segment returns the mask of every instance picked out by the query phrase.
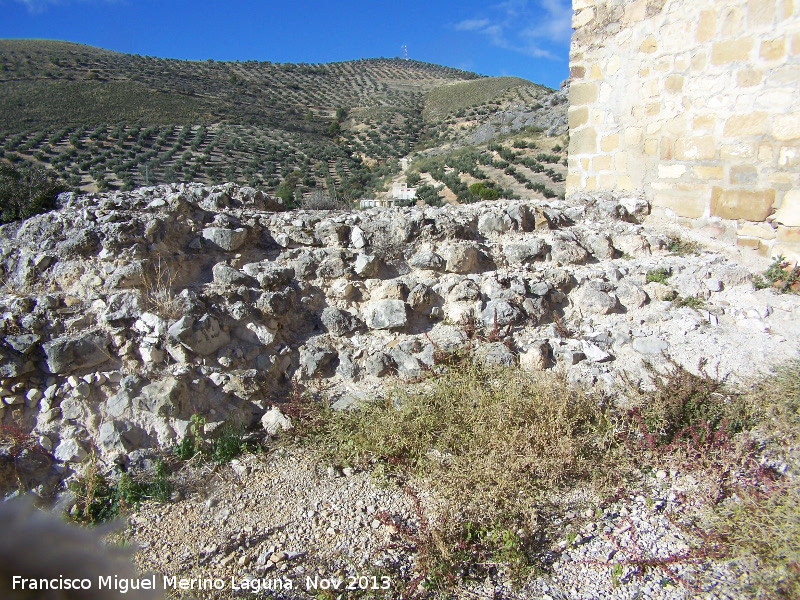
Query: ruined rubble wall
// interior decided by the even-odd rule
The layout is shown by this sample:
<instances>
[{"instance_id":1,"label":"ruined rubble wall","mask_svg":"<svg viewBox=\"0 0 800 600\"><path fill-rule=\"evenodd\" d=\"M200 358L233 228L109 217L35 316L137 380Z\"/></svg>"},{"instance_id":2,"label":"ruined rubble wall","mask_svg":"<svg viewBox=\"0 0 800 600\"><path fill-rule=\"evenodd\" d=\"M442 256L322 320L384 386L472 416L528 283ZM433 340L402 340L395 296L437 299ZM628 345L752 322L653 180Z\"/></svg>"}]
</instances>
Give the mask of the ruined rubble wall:
<instances>
[{"instance_id":1,"label":"ruined rubble wall","mask_svg":"<svg viewBox=\"0 0 800 600\"><path fill-rule=\"evenodd\" d=\"M574 0L573 35L570 61L571 77L569 120L570 138L567 194L595 190L643 190L654 206L654 213L702 227L714 222L716 233L766 254L800 258L800 193L798 189L800 158L800 3L793 0L736 0L724 2L708 0Z\"/></svg>"}]
</instances>

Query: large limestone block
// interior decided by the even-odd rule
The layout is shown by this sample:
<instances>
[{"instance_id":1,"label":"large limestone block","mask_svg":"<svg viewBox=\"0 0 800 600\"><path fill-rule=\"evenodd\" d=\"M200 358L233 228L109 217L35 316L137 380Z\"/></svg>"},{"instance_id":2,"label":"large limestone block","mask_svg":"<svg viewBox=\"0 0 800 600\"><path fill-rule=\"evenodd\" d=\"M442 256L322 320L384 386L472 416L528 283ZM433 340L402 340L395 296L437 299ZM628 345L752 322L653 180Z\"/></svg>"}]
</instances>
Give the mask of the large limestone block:
<instances>
[{"instance_id":1,"label":"large limestone block","mask_svg":"<svg viewBox=\"0 0 800 600\"><path fill-rule=\"evenodd\" d=\"M542 239L533 239L529 241L506 244L503 248L504 255L509 264L516 265L532 262L543 257L548 247Z\"/></svg>"},{"instance_id":2,"label":"large limestone block","mask_svg":"<svg viewBox=\"0 0 800 600\"><path fill-rule=\"evenodd\" d=\"M202 237L223 250L228 251L234 251L243 245L247 237L248 231L243 228L233 229L214 227L208 227L203 230Z\"/></svg>"},{"instance_id":3,"label":"large limestone block","mask_svg":"<svg viewBox=\"0 0 800 600\"><path fill-rule=\"evenodd\" d=\"M401 300L395 299L385 299L370 303L366 306L365 316L365 320L369 329L389 329L405 327L407 322L406 307L405 303Z\"/></svg>"},{"instance_id":4,"label":"large limestone block","mask_svg":"<svg viewBox=\"0 0 800 600\"><path fill-rule=\"evenodd\" d=\"M169 328L168 332L169 336L176 340L191 351L201 355L207 355L215 352L230 342L230 335L221 329L217 320L209 315L204 315L196 323L192 317L184 316Z\"/></svg>"},{"instance_id":5,"label":"large limestone block","mask_svg":"<svg viewBox=\"0 0 800 600\"><path fill-rule=\"evenodd\" d=\"M183 382L172 377L167 377L159 381L151 383L143 387L139 395L133 399L133 409L144 411L164 417L178 417L189 418L192 412L190 406L190 395L187 385Z\"/></svg>"},{"instance_id":6,"label":"large limestone block","mask_svg":"<svg viewBox=\"0 0 800 600\"><path fill-rule=\"evenodd\" d=\"M712 191L711 215L720 217L724 219L741 219L749 221L763 221L770 215L775 199L775 189L763 190L751 190L725 189L715 186Z\"/></svg>"},{"instance_id":7,"label":"large limestone block","mask_svg":"<svg viewBox=\"0 0 800 600\"><path fill-rule=\"evenodd\" d=\"M63 374L76 370L95 366L106 362L111 357L107 349L109 341L105 334L95 333L88 333L77 336L62 336L41 345L46 357L47 369L54 374Z\"/></svg>"},{"instance_id":8,"label":"large limestone block","mask_svg":"<svg viewBox=\"0 0 800 600\"><path fill-rule=\"evenodd\" d=\"M512 219L506 214L486 213L481 216L478 221L478 230L482 235L487 236L493 234L501 234L506 232L512 228Z\"/></svg>"},{"instance_id":9,"label":"large limestone block","mask_svg":"<svg viewBox=\"0 0 800 600\"><path fill-rule=\"evenodd\" d=\"M472 273L478 271L479 259L479 255L478 248L473 244L458 244L450 247L447 253L446 268L447 272L464 273Z\"/></svg>"}]
</instances>

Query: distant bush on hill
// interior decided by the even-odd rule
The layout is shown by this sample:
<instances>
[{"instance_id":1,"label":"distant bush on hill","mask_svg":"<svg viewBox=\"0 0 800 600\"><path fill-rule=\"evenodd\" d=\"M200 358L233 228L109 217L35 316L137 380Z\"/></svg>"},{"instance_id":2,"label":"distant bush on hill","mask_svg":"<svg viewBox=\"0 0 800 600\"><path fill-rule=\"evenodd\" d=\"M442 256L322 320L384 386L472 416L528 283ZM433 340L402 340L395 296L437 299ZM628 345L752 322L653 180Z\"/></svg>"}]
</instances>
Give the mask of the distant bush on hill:
<instances>
[{"instance_id":1,"label":"distant bush on hill","mask_svg":"<svg viewBox=\"0 0 800 600\"><path fill-rule=\"evenodd\" d=\"M66 186L60 182L55 174L40 167L26 165L19 167L7 164L0 164L0 223L6 223L52 210L56 205L56 199L59 193L66 191Z\"/></svg>"}]
</instances>

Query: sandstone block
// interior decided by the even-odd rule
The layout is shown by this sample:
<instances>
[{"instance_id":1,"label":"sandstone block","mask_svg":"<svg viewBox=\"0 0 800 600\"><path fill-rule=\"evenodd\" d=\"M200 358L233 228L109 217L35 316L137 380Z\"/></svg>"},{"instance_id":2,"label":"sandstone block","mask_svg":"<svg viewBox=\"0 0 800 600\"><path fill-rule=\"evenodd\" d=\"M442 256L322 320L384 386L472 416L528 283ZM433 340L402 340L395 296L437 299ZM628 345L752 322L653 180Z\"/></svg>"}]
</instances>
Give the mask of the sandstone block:
<instances>
[{"instance_id":1,"label":"sandstone block","mask_svg":"<svg viewBox=\"0 0 800 600\"><path fill-rule=\"evenodd\" d=\"M674 74L667 77L665 81L665 91L672 93L678 93L683 90L684 80L684 76Z\"/></svg>"},{"instance_id":2,"label":"sandstone block","mask_svg":"<svg viewBox=\"0 0 800 600\"><path fill-rule=\"evenodd\" d=\"M608 155L600 155L592 158L592 169L595 171L606 171L612 169L612 157Z\"/></svg>"},{"instance_id":3,"label":"sandstone block","mask_svg":"<svg viewBox=\"0 0 800 600\"><path fill-rule=\"evenodd\" d=\"M740 141L732 144L723 144L720 146L719 153L721 158L753 158L756 154L756 143L752 142L744 142Z\"/></svg>"},{"instance_id":4,"label":"sandstone block","mask_svg":"<svg viewBox=\"0 0 800 600\"><path fill-rule=\"evenodd\" d=\"M747 0L747 21L749 26L767 25L772 23L776 13L776 0Z\"/></svg>"},{"instance_id":5,"label":"sandstone block","mask_svg":"<svg viewBox=\"0 0 800 600\"><path fill-rule=\"evenodd\" d=\"M582 106L580 107L570 107L568 114L569 127L574 129L587 123L589 118L589 110L588 106Z\"/></svg>"},{"instance_id":6,"label":"sandstone block","mask_svg":"<svg viewBox=\"0 0 800 600\"><path fill-rule=\"evenodd\" d=\"M594 19L595 15L595 11L593 7L589 7L584 9L576 11L573 16L572 21L572 25L573 29L579 29L587 25Z\"/></svg>"},{"instance_id":7,"label":"sandstone block","mask_svg":"<svg viewBox=\"0 0 800 600\"><path fill-rule=\"evenodd\" d=\"M758 223L742 222L737 230L737 236L744 237L753 237L767 240L776 239L776 231L771 226L766 223Z\"/></svg>"},{"instance_id":8,"label":"sandstone block","mask_svg":"<svg viewBox=\"0 0 800 600\"><path fill-rule=\"evenodd\" d=\"M655 37L651 35L644 40L641 44L639 50L644 53L653 53L657 51L658 47L658 43Z\"/></svg>"},{"instance_id":9,"label":"sandstone block","mask_svg":"<svg viewBox=\"0 0 800 600\"><path fill-rule=\"evenodd\" d=\"M785 167L789 166L790 167L800 165L800 147L796 146L782 146L780 149L778 161L779 166Z\"/></svg>"},{"instance_id":10,"label":"sandstone block","mask_svg":"<svg viewBox=\"0 0 800 600\"><path fill-rule=\"evenodd\" d=\"M682 164L669 165L659 164L658 167L658 177L661 179L674 179L679 178L686 173L687 167Z\"/></svg>"},{"instance_id":11,"label":"sandstone block","mask_svg":"<svg viewBox=\"0 0 800 600\"><path fill-rule=\"evenodd\" d=\"M796 244L792 244L776 243L772 248L770 253L771 257L776 258L781 255L792 264L795 265L800 264L800 245Z\"/></svg>"},{"instance_id":12,"label":"sandstone block","mask_svg":"<svg viewBox=\"0 0 800 600\"><path fill-rule=\"evenodd\" d=\"M800 248L800 227L791 227L779 226L777 232L777 241L780 243L796 244Z\"/></svg>"},{"instance_id":13,"label":"sandstone block","mask_svg":"<svg viewBox=\"0 0 800 600\"><path fill-rule=\"evenodd\" d=\"M708 160L714 158L716 153L716 142L713 136L705 136L691 137L690 136L678 138L675 143L674 155L677 160Z\"/></svg>"},{"instance_id":14,"label":"sandstone block","mask_svg":"<svg viewBox=\"0 0 800 600\"><path fill-rule=\"evenodd\" d=\"M724 171L723 167L695 166L691 170L695 177L702 180L717 179L721 180L724 175Z\"/></svg>"},{"instance_id":15,"label":"sandstone block","mask_svg":"<svg viewBox=\"0 0 800 600\"><path fill-rule=\"evenodd\" d=\"M758 173L755 167L751 165L739 165L731 167L730 173L730 180L732 185L751 185L756 183L758 178Z\"/></svg>"},{"instance_id":16,"label":"sandstone block","mask_svg":"<svg viewBox=\"0 0 800 600\"><path fill-rule=\"evenodd\" d=\"M790 227L796 227L800 226L800 190L794 189L787 192L784 197L781 206L774 216L773 221L782 225Z\"/></svg>"},{"instance_id":17,"label":"sandstone block","mask_svg":"<svg viewBox=\"0 0 800 600\"><path fill-rule=\"evenodd\" d=\"M667 191L655 193L653 197L653 205L670 209L679 217L694 218L703 217L707 203L702 194L696 193L684 193L677 191Z\"/></svg>"},{"instance_id":18,"label":"sandstone block","mask_svg":"<svg viewBox=\"0 0 800 600\"><path fill-rule=\"evenodd\" d=\"M712 191L711 210L711 215L727 219L742 219L750 221L764 221L770 213L775 200L775 189L755 191L751 190L725 189L715 186Z\"/></svg>"},{"instance_id":19,"label":"sandstone block","mask_svg":"<svg viewBox=\"0 0 800 600\"><path fill-rule=\"evenodd\" d=\"M576 65L572 65L570 68L570 79L580 79L584 78L586 73L586 69L584 66Z\"/></svg>"},{"instance_id":20,"label":"sandstone block","mask_svg":"<svg viewBox=\"0 0 800 600\"><path fill-rule=\"evenodd\" d=\"M778 60L784 57L786 53L786 42L784 38L778 38L780 39L766 40L761 43L760 52L759 54L761 59L768 61L773 61Z\"/></svg>"},{"instance_id":21,"label":"sandstone block","mask_svg":"<svg viewBox=\"0 0 800 600\"><path fill-rule=\"evenodd\" d=\"M717 17L715 10L707 10L701 12L695 37L696 41L701 42L707 41L714 37L716 33Z\"/></svg>"},{"instance_id":22,"label":"sandstone block","mask_svg":"<svg viewBox=\"0 0 800 600\"><path fill-rule=\"evenodd\" d=\"M601 141L601 150L604 152L611 152L619 147L620 137L618 134L612 134L603 137Z\"/></svg>"},{"instance_id":23,"label":"sandstone block","mask_svg":"<svg viewBox=\"0 0 800 600\"><path fill-rule=\"evenodd\" d=\"M798 139L800 138L800 113L791 113L783 115L775 115L773 119L773 136L778 140L784 141Z\"/></svg>"},{"instance_id":24,"label":"sandstone block","mask_svg":"<svg viewBox=\"0 0 800 600\"><path fill-rule=\"evenodd\" d=\"M733 137L764 134L768 130L767 120L769 115L765 112L754 112L749 114L739 115L729 118L725 124L723 135L727 137Z\"/></svg>"},{"instance_id":25,"label":"sandstone block","mask_svg":"<svg viewBox=\"0 0 800 600\"><path fill-rule=\"evenodd\" d=\"M717 65L722 65L737 61L744 61L748 59L754 46L754 38L751 37L721 41L714 43L712 47L711 60L712 64Z\"/></svg>"},{"instance_id":26,"label":"sandstone block","mask_svg":"<svg viewBox=\"0 0 800 600\"><path fill-rule=\"evenodd\" d=\"M593 154L597 152L597 133L595 129L590 127L585 127L571 132L570 136L570 145L569 150L570 154Z\"/></svg>"},{"instance_id":27,"label":"sandstone block","mask_svg":"<svg viewBox=\"0 0 800 600\"><path fill-rule=\"evenodd\" d=\"M577 106L591 104L597 100L598 92L598 87L596 83L577 83L570 86L569 96L570 106Z\"/></svg>"},{"instance_id":28,"label":"sandstone block","mask_svg":"<svg viewBox=\"0 0 800 600\"><path fill-rule=\"evenodd\" d=\"M642 138L642 128L638 127L627 127L624 134L624 139L626 146L630 146L635 145L640 143Z\"/></svg>"}]
</instances>

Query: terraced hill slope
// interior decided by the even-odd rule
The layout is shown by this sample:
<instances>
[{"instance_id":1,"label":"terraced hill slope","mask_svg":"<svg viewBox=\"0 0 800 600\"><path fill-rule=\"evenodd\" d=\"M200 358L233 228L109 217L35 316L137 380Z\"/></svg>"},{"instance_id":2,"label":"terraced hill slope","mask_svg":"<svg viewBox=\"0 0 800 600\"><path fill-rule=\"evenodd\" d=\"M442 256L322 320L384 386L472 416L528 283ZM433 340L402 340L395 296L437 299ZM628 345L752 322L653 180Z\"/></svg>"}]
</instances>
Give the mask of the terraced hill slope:
<instances>
[{"instance_id":1,"label":"terraced hill slope","mask_svg":"<svg viewBox=\"0 0 800 600\"><path fill-rule=\"evenodd\" d=\"M401 170L397 159L418 149L434 147L453 139L453 127L474 129L515 102L535 106L553 92L517 78L483 78L473 73L412 60L372 59L323 64L297 64L262 62L186 61L129 55L72 43L43 40L0 40L0 158L12 162L31 161L53 168L74 187L84 190L131 189L137 185L187 181L214 183L232 180L298 199L320 188L354 196L375 195Z\"/></svg>"}]
</instances>

